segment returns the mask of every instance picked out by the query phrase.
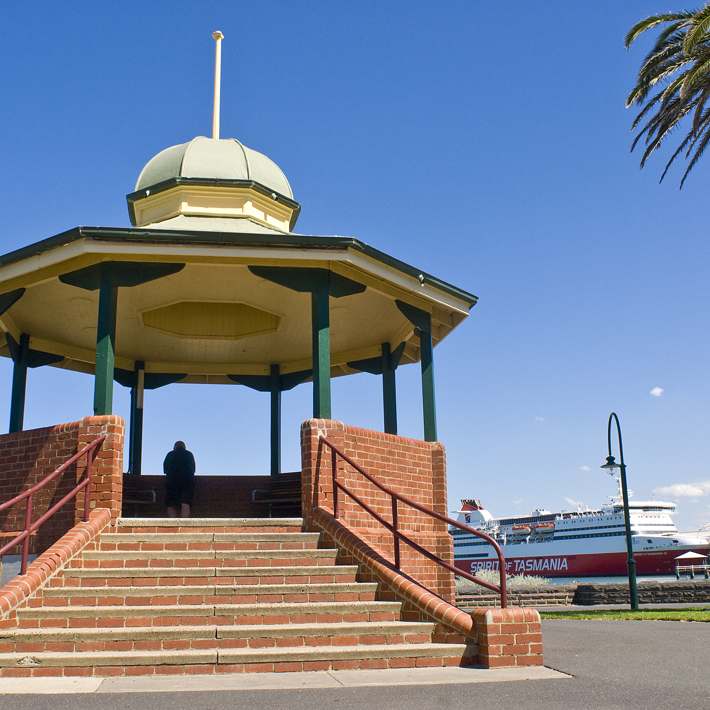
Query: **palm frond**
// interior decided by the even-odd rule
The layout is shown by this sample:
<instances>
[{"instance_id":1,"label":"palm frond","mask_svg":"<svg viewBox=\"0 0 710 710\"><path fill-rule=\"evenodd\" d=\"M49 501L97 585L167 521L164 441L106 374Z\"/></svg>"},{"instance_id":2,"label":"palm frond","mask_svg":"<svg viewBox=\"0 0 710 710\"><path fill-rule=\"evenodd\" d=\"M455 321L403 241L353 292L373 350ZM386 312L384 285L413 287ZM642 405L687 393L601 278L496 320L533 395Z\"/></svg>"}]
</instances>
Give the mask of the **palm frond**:
<instances>
[{"instance_id":1,"label":"palm frond","mask_svg":"<svg viewBox=\"0 0 710 710\"><path fill-rule=\"evenodd\" d=\"M673 43L675 39L670 36L678 32L682 27L687 25L688 21L679 21L671 24L663 30L660 33L655 45L649 54L651 56L661 52L669 44ZM684 38L684 33L680 33L678 36L682 41Z\"/></svg>"},{"instance_id":2,"label":"palm frond","mask_svg":"<svg viewBox=\"0 0 710 710\"><path fill-rule=\"evenodd\" d=\"M658 182L661 183L665 177L669 169L676 158L684 149L691 137L689 133L684 140L675 152L667 163L663 172Z\"/></svg>"},{"instance_id":3,"label":"palm frond","mask_svg":"<svg viewBox=\"0 0 710 710\"><path fill-rule=\"evenodd\" d=\"M626 49L643 33L655 29L659 32L653 47L644 59L640 67L636 83L626 99L626 107L636 105L641 107L632 124L632 131L638 131L630 147L633 152L642 140L645 146L638 167L643 168L650 157L679 129L689 121L691 125L667 162L660 178L661 183L674 163L682 153L689 163L680 183L681 187L710 142L710 15L710 0L706 0L700 10L652 15L630 28L624 40Z\"/></svg>"},{"instance_id":4,"label":"palm frond","mask_svg":"<svg viewBox=\"0 0 710 710\"><path fill-rule=\"evenodd\" d=\"M694 115L692 133L697 133L700 128L702 121L703 109L710 95L710 83L706 85L698 99Z\"/></svg>"},{"instance_id":5,"label":"palm frond","mask_svg":"<svg viewBox=\"0 0 710 710\"><path fill-rule=\"evenodd\" d=\"M710 118L710 111L705 111L699 121L698 130L689 132L687 137L692 138L692 140L686 152L686 158L689 158L692 151L698 141L701 140L708 122L708 118Z\"/></svg>"},{"instance_id":6,"label":"palm frond","mask_svg":"<svg viewBox=\"0 0 710 710\"><path fill-rule=\"evenodd\" d=\"M670 101L673 96L678 93L681 99L683 98L682 87L685 86L687 76L687 72L678 77L667 86L663 91L659 92L661 99L661 108Z\"/></svg>"},{"instance_id":7,"label":"palm frond","mask_svg":"<svg viewBox=\"0 0 710 710\"><path fill-rule=\"evenodd\" d=\"M653 124L646 133L646 143L647 147L641 158L640 167L642 168L652 153L660 147L662 142L674 129L689 109L685 105L679 103L672 112L655 117L649 123Z\"/></svg>"},{"instance_id":8,"label":"palm frond","mask_svg":"<svg viewBox=\"0 0 710 710\"><path fill-rule=\"evenodd\" d=\"M705 84L710 74L710 56L702 62L696 64L691 71L686 74L681 91L681 95L689 93L692 88L696 85L698 81L705 79Z\"/></svg>"},{"instance_id":9,"label":"palm frond","mask_svg":"<svg viewBox=\"0 0 710 710\"><path fill-rule=\"evenodd\" d=\"M660 80L666 78L679 68L688 65L688 58L684 55L680 42L678 44L667 48L653 57L645 60L639 72L637 80L637 89L652 86Z\"/></svg>"},{"instance_id":10,"label":"palm frond","mask_svg":"<svg viewBox=\"0 0 710 710\"><path fill-rule=\"evenodd\" d=\"M630 29L624 39L624 45L626 49L644 32L666 22L671 22L675 21L692 19L694 13L686 11L685 12L660 14L648 17L635 25Z\"/></svg>"},{"instance_id":11,"label":"palm frond","mask_svg":"<svg viewBox=\"0 0 710 710\"><path fill-rule=\"evenodd\" d=\"M672 129L676 122L668 122L660 127L654 138L652 134L648 135L646 149L643 154L638 168L642 169L646 162L653 152L659 149L662 141L670 130Z\"/></svg>"},{"instance_id":12,"label":"palm frond","mask_svg":"<svg viewBox=\"0 0 710 710\"><path fill-rule=\"evenodd\" d=\"M683 46L685 34L682 32L677 32L666 42L660 47L649 52L642 62L639 72L640 78L644 76L657 64L661 62L666 58L674 55L679 52L683 52Z\"/></svg>"},{"instance_id":13,"label":"palm frond","mask_svg":"<svg viewBox=\"0 0 710 710\"><path fill-rule=\"evenodd\" d=\"M688 63L681 55L675 57L666 57L661 61L642 77L640 76L637 85L632 91L627 98L626 106L629 107L635 103L642 103L656 84L661 81L667 81L675 73Z\"/></svg>"},{"instance_id":14,"label":"palm frond","mask_svg":"<svg viewBox=\"0 0 710 710\"><path fill-rule=\"evenodd\" d=\"M658 94L646 104L646 105L639 113L634 120L632 126L631 131L635 130L638 125L644 117L662 98L662 94Z\"/></svg>"},{"instance_id":15,"label":"palm frond","mask_svg":"<svg viewBox=\"0 0 710 710\"><path fill-rule=\"evenodd\" d=\"M686 36L684 47L685 51L688 52L701 41L707 40L706 34L709 26L710 28L710 6L707 6L694 14L692 25Z\"/></svg>"},{"instance_id":16,"label":"palm frond","mask_svg":"<svg viewBox=\"0 0 710 710\"><path fill-rule=\"evenodd\" d=\"M684 183L690 172L704 152L710 140L710 131L706 131L704 135L703 139L698 147L681 180L679 188L682 189Z\"/></svg>"}]
</instances>

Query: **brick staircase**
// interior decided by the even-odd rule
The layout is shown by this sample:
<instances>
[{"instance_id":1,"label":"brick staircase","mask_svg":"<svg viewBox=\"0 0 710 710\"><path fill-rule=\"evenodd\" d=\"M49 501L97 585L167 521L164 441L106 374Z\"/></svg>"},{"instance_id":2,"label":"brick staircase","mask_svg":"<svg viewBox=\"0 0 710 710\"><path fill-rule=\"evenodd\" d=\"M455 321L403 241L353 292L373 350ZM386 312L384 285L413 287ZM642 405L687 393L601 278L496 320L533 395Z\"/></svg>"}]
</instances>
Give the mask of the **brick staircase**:
<instances>
[{"instance_id":1,"label":"brick staircase","mask_svg":"<svg viewBox=\"0 0 710 710\"><path fill-rule=\"evenodd\" d=\"M120 519L110 532L103 532L17 611L17 628L0 628L0 676L98 676L232 672L256 672L467 665L477 650L473 645L433 642L435 623L402 620L402 603L378 600L378 584L358 582L358 566L337 564L337 550L322 547L320 533L302 533L302 519L181 520Z\"/></svg>"}]
</instances>

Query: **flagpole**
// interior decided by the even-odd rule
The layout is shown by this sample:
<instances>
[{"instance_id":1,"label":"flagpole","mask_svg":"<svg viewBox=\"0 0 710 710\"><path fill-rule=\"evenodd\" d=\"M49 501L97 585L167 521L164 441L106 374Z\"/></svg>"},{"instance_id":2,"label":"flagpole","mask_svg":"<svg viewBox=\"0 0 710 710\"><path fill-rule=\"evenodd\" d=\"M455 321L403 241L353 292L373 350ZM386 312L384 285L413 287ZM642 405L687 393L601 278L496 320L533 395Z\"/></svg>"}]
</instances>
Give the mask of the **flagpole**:
<instances>
[{"instance_id":1,"label":"flagpole","mask_svg":"<svg viewBox=\"0 0 710 710\"><path fill-rule=\"evenodd\" d=\"M220 125L220 104L221 82L221 42L224 37L221 31L216 31L212 35L216 42L215 70L214 93L213 122L213 130L212 139L219 139Z\"/></svg>"}]
</instances>

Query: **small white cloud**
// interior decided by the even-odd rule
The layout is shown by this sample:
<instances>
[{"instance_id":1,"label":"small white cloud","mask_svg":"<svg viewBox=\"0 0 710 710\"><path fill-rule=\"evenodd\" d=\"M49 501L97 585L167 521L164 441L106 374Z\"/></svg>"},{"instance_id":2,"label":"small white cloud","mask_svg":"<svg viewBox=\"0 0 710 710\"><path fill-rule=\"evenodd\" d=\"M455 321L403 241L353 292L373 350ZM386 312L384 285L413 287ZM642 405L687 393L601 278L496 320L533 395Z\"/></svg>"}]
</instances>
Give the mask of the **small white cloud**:
<instances>
[{"instance_id":1,"label":"small white cloud","mask_svg":"<svg viewBox=\"0 0 710 710\"><path fill-rule=\"evenodd\" d=\"M518 506L522 505L523 501L523 499L517 499L519 500L514 500L513 503L517 506Z\"/></svg>"},{"instance_id":2,"label":"small white cloud","mask_svg":"<svg viewBox=\"0 0 710 710\"><path fill-rule=\"evenodd\" d=\"M651 395L655 397L660 397L664 391L662 388L658 387L654 387L650 392Z\"/></svg>"},{"instance_id":3,"label":"small white cloud","mask_svg":"<svg viewBox=\"0 0 710 710\"><path fill-rule=\"evenodd\" d=\"M589 471L592 469L588 466L584 465L580 467L580 470L585 471Z\"/></svg>"},{"instance_id":4,"label":"small white cloud","mask_svg":"<svg viewBox=\"0 0 710 710\"><path fill-rule=\"evenodd\" d=\"M545 420L541 417L536 416L535 419L535 420L541 422Z\"/></svg>"},{"instance_id":5,"label":"small white cloud","mask_svg":"<svg viewBox=\"0 0 710 710\"><path fill-rule=\"evenodd\" d=\"M710 495L710 480L687 484L675 484L670 486L655 488L653 494L659 497L677 498L682 497L691 498Z\"/></svg>"},{"instance_id":6,"label":"small white cloud","mask_svg":"<svg viewBox=\"0 0 710 710\"><path fill-rule=\"evenodd\" d=\"M583 503L581 502L576 501L570 498L565 497L565 501L574 508L579 508L583 507Z\"/></svg>"}]
</instances>

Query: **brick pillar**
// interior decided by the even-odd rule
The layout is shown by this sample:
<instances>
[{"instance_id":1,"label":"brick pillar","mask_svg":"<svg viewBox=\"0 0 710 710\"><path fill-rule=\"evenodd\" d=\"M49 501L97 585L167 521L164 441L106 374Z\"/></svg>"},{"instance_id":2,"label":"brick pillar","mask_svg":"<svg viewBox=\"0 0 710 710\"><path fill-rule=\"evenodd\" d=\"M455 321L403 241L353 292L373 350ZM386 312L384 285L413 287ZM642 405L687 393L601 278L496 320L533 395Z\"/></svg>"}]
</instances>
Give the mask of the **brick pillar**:
<instances>
[{"instance_id":1,"label":"brick pillar","mask_svg":"<svg viewBox=\"0 0 710 710\"><path fill-rule=\"evenodd\" d=\"M479 647L479 663L487 668L526 666L543 666L541 622L538 611L531 608L512 607L507 609L495 608L484 608L476 609L470 614L477 629L477 639Z\"/></svg>"},{"instance_id":2,"label":"brick pillar","mask_svg":"<svg viewBox=\"0 0 710 710\"><path fill-rule=\"evenodd\" d=\"M446 453L443 445L437 442L431 446L432 468L433 496L432 508L441 515L448 516L447 482L446 467ZM437 593L451 603L455 603L455 581L454 574L442 567L437 567ZM437 538L435 552L443 560L453 565L454 560L453 540L444 527L444 534Z\"/></svg>"},{"instance_id":3,"label":"brick pillar","mask_svg":"<svg viewBox=\"0 0 710 710\"><path fill-rule=\"evenodd\" d=\"M321 419L311 419L303 423L301 429L302 475L302 507L304 520L306 524L310 523L312 509L317 505L333 514L333 503L331 471L331 454L329 449L320 443L318 435L323 434L339 447L343 446L345 427L341 422Z\"/></svg>"},{"instance_id":4,"label":"brick pillar","mask_svg":"<svg viewBox=\"0 0 710 710\"><path fill-rule=\"evenodd\" d=\"M78 451L105 433L107 437L95 457L92 470L91 509L100 508L107 508L111 511L112 525L121 514L123 471L123 452L125 432L125 421L116 415L86 417L79 421L78 440ZM83 493L77 497L76 516L77 523L83 519L84 499ZM87 459L83 457L78 463L77 479L84 473Z\"/></svg>"},{"instance_id":5,"label":"brick pillar","mask_svg":"<svg viewBox=\"0 0 710 710\"><path fill-rule=\"evenodd\" d=\"M312 419L303 423L301 430L302 460L302 508L306 524L311 527L313 510L317 507L333 514L333 498L331 451L318 440L321 433L385 486L442 515L447 515L446 458L443 444L436 442L425 442L390 434L353 427L334 420ZM453 565L453 541L444 522L420 512L404 503L399 503L399 529L417 543ZM428 559L402 541L400 548L400 570L433 593L453 604L455 594L454 573ZM379 523L348 496L341 492L338 496L341 523L389 560L394 560L394 541L392 533ZM338 478L363 501L388 522L392 519L391 499L338 457Z\"/></svg>"}]
</instances>

